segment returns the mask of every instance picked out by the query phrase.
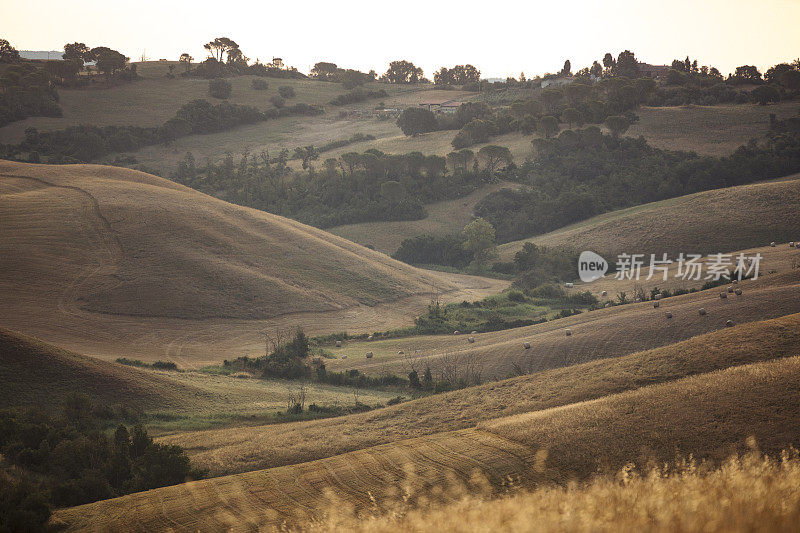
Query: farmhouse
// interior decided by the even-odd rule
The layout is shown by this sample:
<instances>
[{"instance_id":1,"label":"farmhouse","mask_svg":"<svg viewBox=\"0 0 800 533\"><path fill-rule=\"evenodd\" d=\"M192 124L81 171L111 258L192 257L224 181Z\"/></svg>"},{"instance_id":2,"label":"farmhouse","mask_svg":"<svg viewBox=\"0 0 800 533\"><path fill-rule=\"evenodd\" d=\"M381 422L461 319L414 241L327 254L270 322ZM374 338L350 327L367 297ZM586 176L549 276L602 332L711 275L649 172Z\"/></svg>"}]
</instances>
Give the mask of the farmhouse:
<instances>
[{"instance_id":1,"label":"farmhouse","mask_svg":"<svg viewBox=\"0 0 800 533\"><path fill-rule=\"evenodd\" d=\"M272 60L272 67L280 69L284 66L282 58L276 57L275 56Z\"/></svg>"},{"instance_id":2,"label":"farmhouse","mask_svg":"<svg viewBox=\"0 0 800 533\"><path fill-rule=\"evenodd\" d=\"M661 78L666 76L670 68L669 66L665 65L653 65L645 63L639 62L638 65L640 74L644 77L655 78Z\"/></svg>"},{"instance_id":3,"label":"farmhouse","mask_svg":"<svg viewBox=\"0 0 800 533\"><path fill-rule=\"evenodd\" d=\"M432 99L424 101L418 104L419 106L435 113L443 113L450 114L455 113L458 108L462 103L461 101L457 100L440 98L442 99Z\"/></svg>"}]
</instances>

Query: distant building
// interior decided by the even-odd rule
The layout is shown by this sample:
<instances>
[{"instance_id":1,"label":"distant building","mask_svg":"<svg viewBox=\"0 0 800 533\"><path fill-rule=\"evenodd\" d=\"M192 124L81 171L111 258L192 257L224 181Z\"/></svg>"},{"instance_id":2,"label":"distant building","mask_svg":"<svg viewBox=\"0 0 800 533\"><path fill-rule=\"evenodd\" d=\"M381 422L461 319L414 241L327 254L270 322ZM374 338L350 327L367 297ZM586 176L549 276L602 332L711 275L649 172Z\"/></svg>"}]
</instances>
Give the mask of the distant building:
<instances>
[{"instance_id":1,"label":"distant building","mask_svg":"<svg viewBox=\"0 0 800 533\"><path fill-rule=\"evenodd\" d=\"M276 57L272 59L272 65L270 65L274 68L283 68L284 64L282 58L278 58Z\"/></svg>"},{"instance_id":2,"label":"distant building","mask_svg":"<svg viewBox=\"0 0 800 533\"><path fill-rule=\"evenodd\" d=\"M548 78L543 80L541 83L541 88L554 87L559 87L567 85L573 82L575 78L571 77L563 76Z\"/></svg>"},{"instance_id":3,"label":"distant building","mask_svg":"<svg viewBox=\"0 0 800 533\"><path fill-rule=\"evenodd\" d=\"M19 52L21 59L32 60L62 60L64 51L40 51L20 50Z\"/></svg>"},{"instance_id":4,"label":"distant building","mask_svg":"<svg viewBox=\"0 0 800 533\"><path fill-rule=\"evenodd\" d=\"M435 113L443 113L450 114L455 113L458 108L462 103L461 101L451 99L441 98L439 99L432 99L424 101L418 104L419 106Z\"/></svg>"},{"instance_id":5,"label":"distant building","mask_svg":"<svg viewBox=\"0 0 800 533\"><path fill-rule=\"evenodd\" d=\"M639 72L642 77L657 78L661 78L666 76L670 70L670 66L666 65L653 65L645 63L638 62Z\"/></svg>"}]
</instances>

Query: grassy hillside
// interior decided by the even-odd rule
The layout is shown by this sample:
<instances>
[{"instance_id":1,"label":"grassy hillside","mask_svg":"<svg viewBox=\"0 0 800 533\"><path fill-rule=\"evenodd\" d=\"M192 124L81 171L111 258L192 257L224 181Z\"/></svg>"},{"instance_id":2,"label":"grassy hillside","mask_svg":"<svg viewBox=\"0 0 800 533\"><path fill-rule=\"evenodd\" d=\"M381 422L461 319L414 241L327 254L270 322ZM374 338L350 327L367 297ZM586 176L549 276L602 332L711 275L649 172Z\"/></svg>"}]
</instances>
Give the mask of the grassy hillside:
<instances>
[{"instance_id":1,"label":"grassy hillside","mask_svg":"<svg viewBox=\"0 0 800 533\"><path fill-rule=\"evenodd\" d=\"M478 373L484 378L505 378L517 367L527 372L580 363L599 358L617 356L678 342L697 335L723 329L728 319L738 324L800 312L800 270L787 268L783 273L763 276L756 281L746 280L740 284L744 294L725 299L719 298L720 289L712 289L661 300L659 308L654 308L652 302L635 303L592 311L540 324L490 333L474 334L475 343L468 343L468 335L446 335L351 342L331 351L336 355L348 354L348 358L331 360L327 365L329 369L338 370L355 368L368 373L378 374L385 371L408 372L412 363L420 372L429 364L435 374L454 371ZM367 360L364 354L371 350L375 356ZM699 308L707 309L707 315L700 316ZM523 345L527 340L532 346L526 350ZM673 318L666 318L665 312L672 312ZM566 328L571 329L571 336L566 336Z\"/></svg>"},{"instance_id":2,"label":"grassy hillside","mask_svg":"<svg viewBox=\"0 0 800 533\"><path fill-rule=\"evenodd\" d=\"M647 351L555 369L416 400L377 411L341 418L283 425L197 432L167 437L162 441L183 446L195 462L217 474L252 470L314 460L402 439L473 427L481 421L596 399L607 395L739 365L796 355L800 331L800 314L748 324L695 337L679 343Z\"/></svg>"},{"instance_id":3,"label":"grassy hillside","mask_svg":"<svg viewBox=\"0 0 800 533\"><path fill-rule=\"evenodd\" d=\"M141 333L147 341L169 351L171 343L197 342L203 346L216 325L226 333L205 349L216 354L215 360L237 355L219 349L226 337L236 336L239 349L244 335L249 346L263 346L263 319L280 317L269 327L305 325L309 315L328 314L332 331L339 331L349 323L339 315L353 308L357 314L375 311L377 305L396 305L396 311L386 313L390 320L402 315L406 321L425 307L431 295L438 292L463 297L472 292L495 291L495 283L429 273L409 266L335 236L290 220L251 209L237 207L154 176L121 168L84 165L54 166L0 162L0 293L8 304L0 313L4 325L61 345L65 336L79 339L82 344L66 344L77 352L92 354L110 341L118 344L108 355L142 355L134 340ZM153 338L154 331L174 332L175 338ZM164 358L158 353L147 353L147 357ZM281 321L294 316L298 322Z\"/></svg>"},{"instance_id":4,"label":"grassy hillside","mask_svg":"<svg viewBox=\"0 0 800 533\"><path fill-rule=\"evenodd\" d=\"M506 244L500 247L501 256L509 260L528 240L538 245L553 247L564 247L576 250L591 250L611 256L620 253L669 253L672 257L681 252L706 254L739 250L768 244L772 241L785 243L800 238L800 221L795 215L800 196L800 180L796 175L791 179L787 179L707 191L603 214L573 225L530 239Z\"/></svg>"},{"instance_id":5,"label":"grassy hillside","mask_svg":"<svg viewBox=\"0 0 800 533\"><path fill-rule=\"evenodd\" d=\"M656 463L673 459L677 450L700 459L724 458L752 435L769 454L800 442L800 405L795 400L800 381L800 357L753 364L564 407L484 424L480 430L462 430L402 441L313 462L189 483L68 509L56 513L55 521L73 529L102 529L111 516L116 527L144 531L168 526L181 528L264 527L316 517L332 508L379 509L402 499L423 497L435 486L447 485L448 480L467 484L477 470L486 476L489 487L501 488L510 479L525 485L545 481L589 477L600 466L616 471L631 459L652 458ZM652 437L657 431L660 437L656 443Z\"/></svg>"},{"instance_id":6,"label":"grassy hillside","mask_svg":"<svg viewBox=\"0 0 800 533\"><path fill-rule=\"evenodd\" d=\"M521 185L509 182L502 182L488 185L463 198L432 203L425 206L428 215L425 219L413 221L370 222L344 225L330 228L330 232L357 243L372 246L379 251L389 254L394 253L405 239L424 234L443 236L459 234L472 219L474 206L484 197L502 188L517 188Z\"/></svg>"}]
</instances>

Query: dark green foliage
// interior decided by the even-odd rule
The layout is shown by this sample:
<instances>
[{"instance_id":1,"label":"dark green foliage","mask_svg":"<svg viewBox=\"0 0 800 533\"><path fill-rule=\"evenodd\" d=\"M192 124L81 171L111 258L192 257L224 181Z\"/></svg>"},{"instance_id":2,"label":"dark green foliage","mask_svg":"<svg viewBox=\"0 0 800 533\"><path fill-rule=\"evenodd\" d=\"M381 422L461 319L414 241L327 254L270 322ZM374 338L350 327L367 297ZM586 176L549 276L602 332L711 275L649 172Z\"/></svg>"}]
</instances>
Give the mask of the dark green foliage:
<instances>
[{"instance_id":1,"label":"dark green foliage","mask_svg":"<svg viewBox=\"0 0 800 533\"><path fill-rule=\"evenodd\" d=\"M5 459L26 474L38 480L37 487L26 487L21 483L10 493L0 492L0 513L6 521L8 500L15 501L18 511L23 512L27 508L32 520L37 516L43 516L44 494L54 506L72 506L182 482L203 477L204 473L192 470L188 458L180 447L156 444L141 426L134 426L131 430L120 424L111 437L99 429L106 421L105 407L95 404L88 396L76 394L67 399L62 416L55 417L36 411L21 412L13 411L0 413L0 449ZM17 493L21 486L28 494L27 499L20 499Z\"/></svg>"},{"instance_id":2,"label":"dark green foliage","mask_svg":"<svg viewBox=\"0 0 800 533\"><path fill-rule=\"evenodd\" d=\"M516 191L504 189L485 197L475 206L475 214L489 221L495 228L498 241L505 242L544 233L607 211L711 189L739 185L782 176L800 171L800 135L772 133L763 143L748 143L729 156L720 158L699 156L693 153L661 150L652 147L642 138L616 138L601 134L597 128L589 127L570 136L547 140L539 139L539 156L534 162L526 162L516 173L518 180L529 185L528 189Z\"/></svg>"},{"instance_id":3,"label":"dark green foliage","mask_svg":"<svg viewBox=\"0 0 800 533\"><path fill-rule=\"evenodd\" d=\"M269 86L268 82L262 78L253 78L251 82L251 87L256 90L266 90L270 87Z\"/></svg>"},{"instance_id":4,"label":"dark green foliage","mask_svg":"<svg viewBox=\"0 0 800 533\"><path fill-rule=\"evenodd\" d=\"M222 99L226 99L230 97L232 90L232 84L228 81L222 78L214 78L209 81L209 93L213 98Z\"/></svg>"},{"instance_id":5,"label":"dark green foliage","mask_svg":"<svg viewBox=\"0 0 800 533\"><path fill-rule=\"evenodd\" d=\"M286 103L285 104L285 100L282 96L276 95L272 95L274 96L270 97L270 101L275 108L280 109L284 108Z\"/></svg>"},{"instance_id":6,"label":"dark green foliage","mask_svg":"<svg viewBox=\"0 0 800 533\"><path fill-rule=\"evenodd\" d=\"M405 239L392 257L405 263L421 265L430 264L464 268L474 259L473 254L464 248L462 238L454 236L439 237L431 235L421 235Z\"/></svg>"},{"instance_id":7,"label":"dark green foliage","mask_svg":"<svg viewBox=\"0 0 800 533\"><path fill-rule=\"evenodd\" d=\"M417 135L437 130L439 127L435 116L430 110L419 107L406 108L397 119L397 124L401 129L405 135Z\"/></svg>"},{"instance_id":8,"label":"dark green foliage","mask_svg":"<svg viewBox=\"0 0 800 533\"><path fill-rule=\"evenodd\" d=\"M389 96L385 89L373 90L367 90L359 88L333 98L330 103L333 105L338 106L346 105L356 103L375 98L383 98Z\"/></svg>"},{"instance_id":9,"label":"dark green foliage","mask_svg":"<svg viewBox=\"0 0 800 533\"><path fill-rule=\"evenodd\" d=\"M16 479L0 470L0 532L4 533L31 532L46 531L46 525L51 513L48 493L33 481L26 478Z\"/></svg>"},{"instance_id":10,"label":"dark green foliage","mask_svg":"<svg viewBox=\"0 0 800 533\"><path fill-rule=\"evenodd\" d=\"M293 87L289 86L282 86L277 89L279 94L282 98L289 99L295 97L296 93Z\"/></svg>"},{"instance_id":11,"label":"dark green foliage","mask_svg":"<svg viewBox=\"0 0 800 533\"><path fill-rule=\"evenodd\" d=\"M58 103L59 98L55 87L49 83L50 77L45 71L30 64L13 64L5 69L0 76L0 127L15 121L21 120L31 116L39 116L58 117L62 116L62 111Z\"/></svg>"},{"instance_id":12,"label":"dark green foliage","mask_svg":"<svg viewBox=\"0 0 800 533\"><path fill-rule=\"evenodd\" d=\"M484 180L483 174L462 172L451 176L446 175L445 159L438 156L425 156L418 152L402 155L383 154L375 149L362 153L345 153L322 173L310 167L307 172L294 173L289 187L288 152L270 160L265 153L255 157L245 153L237 164L231 155L218 164L208 163L199 169L195 164L193 157L189 155L172 177L176 181L236 204L257 208L323 228L349 223L382 220L413 220L425 217L423 203L461 197L477 189ZM399 182L405 194L400 198L387 199L382 193L382 184L389 181Z\"/></svg>"}]
</instances>

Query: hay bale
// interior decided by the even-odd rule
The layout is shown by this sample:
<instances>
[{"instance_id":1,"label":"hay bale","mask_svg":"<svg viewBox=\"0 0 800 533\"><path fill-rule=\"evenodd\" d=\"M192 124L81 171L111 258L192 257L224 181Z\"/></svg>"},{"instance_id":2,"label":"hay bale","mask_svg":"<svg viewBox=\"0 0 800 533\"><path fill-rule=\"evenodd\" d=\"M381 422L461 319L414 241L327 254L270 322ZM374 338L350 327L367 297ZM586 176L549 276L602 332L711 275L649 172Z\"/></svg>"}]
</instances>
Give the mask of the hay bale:
<instances>
[{"instance_id":1,"label":"hay bale","mask_svg":"<svg viewBox=\"0 0 800 533\"><path fill-rule=\"evenodd\" d=\"M574 283L570 282L566 282L568 283L565 283L565 287L568 288L574 288Z\"/></svg>"},{"instance_id":2,"label":"hay bale","mask_svg":"<svg viewBox=\"0 0 800 533\"><path fill-rule=\"evenodd\" d=\"M571 336L572 334L572 333L570 329L566 329L565 332L566 336Z\"/></svg>"},{"instance_id":3,"label":"hay bale","mask_svg":"<svg viewBox=\"0 0 800 533\"><path fill-rule=\"evenodd\" d=\"M660 293L656 293L653 298L656 300L658 300L662 299L663 295Z\"/></svg>"},{"instance_id":4,"label":"hay bale","mask_svg":"<svg viewBox=\"0 0 800 533\"><path fill-rule=\"evenodd\" d=\"M728 294L729 293L733 293L734 289L733 290L733 286L729 286L727 289Z\"/></svg>"},{"instance_id":5,"label":"hay bale","mask_svg":"<svg viewBox=\"0 0 800 533\"><path fill-rule=\"evenodd\" d=\"M720 294L720 298L723 299L727 299L727 292L721 292Z\"/></svg>"},{"instance_id":6,"label":"hay bale","mask_svg":"<svg viewBox=\"0 0 800 533\"><path fill-rule=\"evenodd\" d=\"M454 332L453 330L453 335L459 335L460 333L460 331L459 330L455 330Z\"/></svg>"},{"instance_id":7,"label":"hay bale","mask_svg":"<svg viewBox=\"0 0 800 533\"><path fill-rule=\"evenodd\" d=\"M608 308L612 306L613 305L609 302L608 302L603 306L607 308Z\"/></svg>"},{"instance_id":8,"label":"hay bale","mask_svg":"<svg viewBox=\"0 0 800 533\"><path fill-rule=\"evenodd\" d=\"M699 309L699 313L701 316L705 316L707 313L706 309L705 308L701 308Z\"/></svg>"},{"instance_id":9,"label":"hay bale","mask_svg":"<svg viewBox=\"0 0 800 533\"><path fill-rule=\"evenodd\" d=\"M795 247L795 243L796 242L792 241L790 243L789 241L789 246L791 247Z\"/></svg>"},{"instance_id":10,"label":"hay bale","mask_svg":"<svg viewBox=\"0 0 800 533\"><path fill-rule=\"evenodd\" d=\"M347 359L348 356L345 354L344 356L343 354L341 358L343 359Z\"/></svg>"},{"instance_id":11,"label":"hay bale","mask_svg":"<svg viewBox=\"0 0 800 533\"><path fill-rule=\"evenodd\" d=\"M369 341L373 341L374 337L373 335L369 335L367 339Z\"/></svg>"},{"instance_id":12,"label":"hay bale","mask_svg":"<svg viewBox=\"0 0 800 533\"><path fill-rule=\"evenodd\" d=\"M726 326L728 327L732 327L734 324L732 320L728 319L726 322Z\"/></svg>"},{"instance_id":13,"label":"hay bale","mask_svg":"<svg viewBox=\"0 0 800 533\"><path fill-rule=\"evenodd\" d=\"M373 356L373 352L369 351L371 352L366 352L366 357L367 359L371 359Z\"/></svg>"},{"instance_id":14,"label":"hay bale","mask_svg":"<svg viewBox=\"0 0 800 533\"><path fill-rule=\"evenodd\" d=\"M398 355L404 355L404 351L402 350L400 350L396 353L398 353Z\"/></svg>"},{"instance_id":15,"label":"hay bale","mask_svg":"<svg viewBox=\"0 0 800 533\"><path fill-rule=\"evenodd\" d=\"M770 244L771 247L775 247L776 245L776 244L773 240Z\"/></svg>"},{"instance_id":16,"label":"hay bale","mask_svg":"<svg viewBox=\"0 0 800 533\"><path fill-rule=\"evenodd\" d=\"M474 330L470 333L473 335L477 334L478 333L477 330Z\"/></svg>"},{"instance_id":17,"label":"hay bale","mask_svg":"<svg viewBox=\"0 0 800 533\"><path fill-rule=\"evenodd\" d=\"M601 293L602 298L607 296L607 292L608 291L604 290Z\"/></svg>"},{"instance_id":18,"label":"hay bale","mask_svg":"<svg viewBox=\"0 0 800 533\"><path fill-rule=\"evenodd\" d=\"M524 342L523 345L526 350L531 348L531 346L530 342Z\"/></svg>"},{"instance_id":19,"label":"hay bale","mask_svg":"<svg viewBox=\"0 0 800 533\"><path fill-rule=\"evenodd\" d=\"M673 318L673 316L671 312L666 312L665 315L667 319L669 319Z\"/></svg>"},{"instance_id":20,"label":"hay bale","mask_svg":"<svg viewBox=\"0 0 800 533\"><path fill-rule=\"evenodd\" d=\"M660 302L658 301L654 301L653 303L653 307L655 308L659 308L660 304Z\"/></svg>"},{"instance_id":21,"label":"hay bale","mask_svg":"<svg viewBox=\"0 0 800 533\"><path fill-rule=\"evenodd\" d=\"M335 345L337 348L341 348L342 346L342 342L341 340L337 340L335 343Z\"/></svg>"},{"instance_id":22,"label":"hay bale","mask_svg":"<svg viewBox=\"0 0 800 533\"><path fill-rule=\"evenodd\" d=\"M473 337L469 337L468 340L469 343L473 343L475 342L475 338Z\"/></svg>"},{"instance_id":23,"label":"hay bale","mask_svg":"<svg viewBox=\"0 0 800 533\"><path fill-rule=\"evenodd\" d=\"M735 291L735 293L737 296L741 296L742 294L742 289L738 289L738 287Z\"/></svg>"}]
</instances>

